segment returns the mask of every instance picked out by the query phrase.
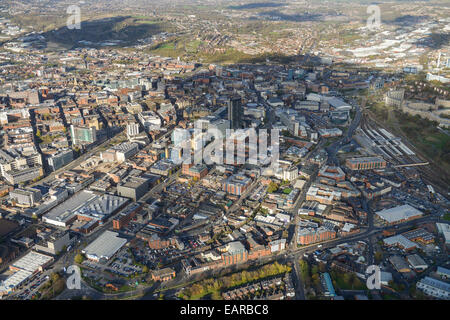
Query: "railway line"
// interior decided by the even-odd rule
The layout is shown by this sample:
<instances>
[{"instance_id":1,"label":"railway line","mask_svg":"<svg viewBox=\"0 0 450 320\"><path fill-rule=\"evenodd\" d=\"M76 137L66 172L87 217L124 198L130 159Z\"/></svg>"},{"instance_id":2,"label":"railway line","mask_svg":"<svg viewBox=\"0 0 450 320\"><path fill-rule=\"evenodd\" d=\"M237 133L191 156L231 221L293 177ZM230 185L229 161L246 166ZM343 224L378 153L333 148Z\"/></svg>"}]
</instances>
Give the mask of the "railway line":
<instances>
[{"instance_id":1,"label":"railway line","mask_svg":"<svg viewBox=\"0 0 450 320\"><path fill-rule=\"evenodd\" d=\"M361 131L365 136L376 144L373 151L379 151L391 165L398 168L401 167L414 167L419 173L423 181L427 184L433 185L438 192L446 196L449 192L448 183L438 170L435 170L430 162L426 158L422 159L422 155L403 135L395 136L388 131L385 127L381 125L375 120L369 117L368 113L364 113L361 120ZM389 147L377 144L384 141L389 141Z\"/></svg>"}]
</instances>

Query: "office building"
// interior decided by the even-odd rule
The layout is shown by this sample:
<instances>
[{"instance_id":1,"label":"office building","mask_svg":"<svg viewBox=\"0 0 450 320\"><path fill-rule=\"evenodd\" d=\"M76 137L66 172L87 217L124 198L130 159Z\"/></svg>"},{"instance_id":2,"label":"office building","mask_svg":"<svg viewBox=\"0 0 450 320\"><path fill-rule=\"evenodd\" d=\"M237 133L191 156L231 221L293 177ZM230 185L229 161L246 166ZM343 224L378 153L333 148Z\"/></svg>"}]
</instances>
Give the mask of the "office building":
<instances>
[{"instance_id":1,"label":"office building","mask_svg":"<svg viewBox=\"0 0 450 320\"><path fill-rule=\"evenodd\" d=\"M130 123L128 123L126 128L127 136L129 137L133 137L139 135L139 124L134 122Z\"/></svg>"},{"instance_id":2,"label":"office building","mask_svg":"<svg viewBox=\"0 0 450 320\"><path fill-rule=\"evenodd\" d=\"M63 167L73 161L73 151L70 149L64 149L48 157L47 160L49 166L52 171L55 171Z\"/></svg>"},{"instance_id":3,"label":"office building","mask_svg":"<svg viewBox=\"0 0 450 320\"><path fill-rule=\"evenodd\" d=\"M38 251L44 252L52 255L56 255L62 252L66 248L70 245L71 241L69 232L66 230L61 231L57 229L47 232L41 232L37 235L41 240L35 245L34 249Z\"/></svg>"},{"instance_id":4,"label":"office building","mask_svg":"<svg viewBox=\"0 0 450 320\"><path fill-rule=\"evenodd\" d=\"M165 268L153 272L152 275L152 280L155 281L162 281L160 282L168 281L174 278L176 274L174 270L170 268Z\"/></svg>"},{"instance_id":5,"label":"office building","mask_svg":"<svg viewBox=\"0 0 450 320\"><path fill-rule=\"evenodd\" d=\"M436 227L438 231L438 233L442 235L444 237L446 245L450 244L450 226L449 224L441 223L436 223Z\"/></svg>"},{"instance_id":6,"label":"office building","mask_svg":"<svg viewBox=\"0 0 450 320\"><path fill-rule=\"evenodd\" d=\"M42 199L42 195L40 190L32 188L23 189L17 188L9 193L9 197L11 201L13 201L16 205L28 207L32 207L33 206Z\"/></svg>"},{"instance_id":7,"label":"office building","mask_svg":"<svg viewBox=\"0 0 450 320\"><path fill-rule=\"evenodd\" d=\"M312 227L299 227L298 236L298 244L302 245L306 245L315 243L328 240L333 239L336 237L336 232L327 228L323 227L314 228Z\"/></svg>"},{"instance_id":8,"label":"office building","mask_svg":"<svg viewBox=\"0 0 450 320\"><path fill-rule=\"evenodd\" d=\"M19 183L31 181L38 178L43 175L43 168L40 166L34 166L32 167L26 167L20 168L17 170L12 170L5 172L4 177L9 183L14 185Z\"/></svg>"},{"instance_id":9,"label":"office building","mask_svg":"<svg viewBox=\"0 0 450 320\"><path fill-rule=\"evenodd\" d=\"M73 144L76 145L90 144L94 143L97 139L96 128L94 127L90 127L70 125L70 131L72 139Z\"/></svg>"},{"instance_id":10,"label":"office building","mask_svg":"<svg viewBox=\"0 0 450 320\"><path fill-rule=\"evenodd\" d=\"M248 188L251 183L251 178L241 174L235 174L233 175L232 175L223 182L223 186L222 190L228 193L239 196Z\"/></svg>"},{"instance_id":11,"label":"office building","mask_svg":"<svg viewBox=\"0 0 450 320\"><path fill-rule=\"evenodd\" d=\"M244 262L248 260L248 252L240 241L229 242L222 250L226 252L223 252L221 256L222 257L223 265L226 266L236 264L242 262Z\"/></svg>"},{"instance_id":12,"label":"office building","mask_svg":"<svg viewBox=\"0 0 450 320\"><path fill-rule=\"evenodd\" d=\"M124 162L139 152L139 148L137 143L133 143L125 142L124 143L114 146L106 151L101 153L101 158L103 161L110 162L117 162L121 163Z\"/></svg>"},{"instance_id":13,"label":"office building","mask_svg":"<svg viewBox=\"0 0 450 320\"><path fill-rule=\"evenodd\" d=\"M230 121L230 125L231 129L238 129L242 128L242 116L243 114L242 101L241 97L237 96L234 96L229 100L228 105L228 120Z\"/></svg>"},{"instance_id":14,"label":"office building","mask_svg":"<svg viewBox=\"0 0 450 320\"><path fill-rule=\"evenodd\" d=\"M149 189L149 184L151 180L139 177L129 176L121 182L117 187L117 195L129 198L135 201L139 200Z\"/></svg>"},{"instance_id":15,"label":"office building","mask_svg":"<svg viewBox=\"0 0 450 320\"><path fill-rule=\"evenodd\" d=\"M198 165L190 164L183 164L182 167L182 173L189 176L199 179L200 179L207 175L208 173L208 168L203 164L196 164Z\"/></svg>"},{"instance_id":16,"label":"office building","mask_svg":"<svg viewBox=\"0 0 450 320\"><path fill-rule=\"evenodd\" d=\"M116 216L113 220L113 227L115 230L119 230L129 224L129 222L135 218L138 212L142 211L142 205L138 203L132 203L128 206Z\"/></svg>"}]
</instances>

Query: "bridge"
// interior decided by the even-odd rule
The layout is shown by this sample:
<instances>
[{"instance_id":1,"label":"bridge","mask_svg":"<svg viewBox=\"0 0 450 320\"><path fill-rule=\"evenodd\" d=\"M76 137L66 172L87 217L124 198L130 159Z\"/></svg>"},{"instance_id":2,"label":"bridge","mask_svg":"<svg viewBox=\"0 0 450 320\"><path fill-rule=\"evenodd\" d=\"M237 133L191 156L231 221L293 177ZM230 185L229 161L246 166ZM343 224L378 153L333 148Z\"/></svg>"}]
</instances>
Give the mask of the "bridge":
<instances>
[{"instance_id":1,"label":"bridge","mask_svg":"<svg viewBox=\"0 0 450 320\"><path fill-rule=\"evenodd\" d=\"M429 165L429 162L422 162L420 163L405 164L399 165L395 165L392 167L396 168L407 167L420 166L424 166Z\"/></svg>"}]
</instances>

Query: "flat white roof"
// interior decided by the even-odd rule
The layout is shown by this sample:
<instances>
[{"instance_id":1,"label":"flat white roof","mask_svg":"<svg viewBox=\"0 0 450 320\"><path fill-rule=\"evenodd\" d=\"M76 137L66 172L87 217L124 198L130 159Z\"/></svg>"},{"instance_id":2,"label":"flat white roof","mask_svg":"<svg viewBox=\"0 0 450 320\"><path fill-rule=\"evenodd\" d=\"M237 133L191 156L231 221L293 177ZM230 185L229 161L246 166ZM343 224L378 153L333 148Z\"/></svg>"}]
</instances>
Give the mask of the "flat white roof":
<instances>
[{"instance_id":1,"label":"flat white roof","mask_svg":"<svg viewBox=\"0 0 450 320\"><path fill-rule=\"evenodd\" d=\"M449 224L441 223L436 223L438 230L444 237L447 243L449 243L450 241L450 226Z\"/></svg>"},{"instance_id":2,"label":"flat white roof","mask_svg":"<svg viewBox=\"0 0 450 320\"><path fill-rule=\"evenodd\" d=\"M398 245L406 249L411 248L417 247L417 245L413 242L402 235L397 235L390 237L383 240L384 243L389 246Z\"/></svg>"},{"instance_id":3,"label":"flat white roof","mask_svg":"<svg viewBox=\"0 0 450 320\"><path fill-rule=\"evenodd\" d=\"M35 272L42 266L53 260L54 259L50 256L49 256L39 253L32 251L31 251L23 257L15 262L12 266L12 267L31 272Z\"/></svg>"},{"instance_id":4,"label":"flat white roof","mask_svg":"<svg viewBox=\"0 0 450 320\"><path fill-rule=\"evenodd\" d=\"M126 244L127 240L123 238L118 237L118 233L107 230L85 248L82 252L89 258L94 258L99 259L104 258L108 260L124 245Z\"/></svg>"},{"instance_id":5,"label":"flat white roof","mask_svg":"<svg viewBox=\"0 0 450 320\"><path fill-rule=\"evenodd\" d=\"M12 267L20 269L0 283L0 293L7 293L14 289L31 276L42 266L53 260L53 258L49 256L39 253L31 251L11 265Z\"/></svg>"},{"instance_id":6,"label":"flat white roof","mask_svg":"<svg viewBox=\"0 0 450 320\"><path fill-rule=\"evenodd\" d=\"M415 208L409 205L405 204L406 205L403 205L388 209L386 209L376 212L377 215L382 219L390 223L408 219L412 217L419 216L423 215L423 213Z\"/></svg>"},{"instance_id":7,"label":"flat white roof","mask_svg":"<svg viewBox=\"0 0 450 320\"><path fill-rule=\"evenodd\" d=\"M7 279L0 283L0 293L7 293L9 292L18 286L33 274L32 272L24 270L19 270L21 271L16 272L12 275L7 278Z\"/></svg>"}]
</instances>

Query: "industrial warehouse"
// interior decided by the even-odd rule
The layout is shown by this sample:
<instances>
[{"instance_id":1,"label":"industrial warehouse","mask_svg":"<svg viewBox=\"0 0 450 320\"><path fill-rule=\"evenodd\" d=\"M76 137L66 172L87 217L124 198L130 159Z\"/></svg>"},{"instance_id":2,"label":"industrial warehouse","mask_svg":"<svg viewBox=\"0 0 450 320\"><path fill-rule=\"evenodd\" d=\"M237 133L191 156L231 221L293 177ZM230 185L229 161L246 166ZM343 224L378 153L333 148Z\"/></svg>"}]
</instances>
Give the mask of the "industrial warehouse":
<instances>
[{"instance_id":1,"label":"industrial warehouse","mask_svg":"<svg viewBox=\"0 0 450 320\"><path fill-rule=\"evenodd\" d=\"M85 190L76 194L43 216L43 221L50 224L61 227L68 227L77 220L85 222L79 227L83 229L83 226L94 225L92 222L96 222L100 224L105 221L108 217L117 212L126 205L129 200L125 198L106 194L100 196L90 191L85 191Z\"/></svg>"},{"instance_id":2,"label":"industrial warehouse","mask_svg":"<svg viewBox=\"0 0 450 320\"><path fill-rule=\"evenodd\" d=\"M376 212L377 216L378 216L388 224L395 224L406 221L421 217L423 213L415 208L409 205L403 205L392 208L386 209Z\"/></svg>"},{"instance_id":3,"label":"industrial warehouse","mask_svg":"<svg viewBox=\"0 0 450 320\"><path fill-rule=\"evenodd\" d=\"M107 230L102 234L82 251L83 255L84 253L88 259L98 262L103 259L108 261L120 248L126 244L127 240L118 236L118 233Z\"/></svg>"},{"instance_id":4,"label":"industrial warehouse","mask_svg":"<svg viewBox=\"0 0 450 320\"><path fill-rule=\"evenodd\" d=\"M0 283L0 296L4 295L9 293L22 284L27 281L34 276L37 272L42 272L44 268L53 262L53 258L49 256L39 253L32 251L27 254L12 264L9 269L14 273L5 280Z\"/></svg>"}]
</instances>

